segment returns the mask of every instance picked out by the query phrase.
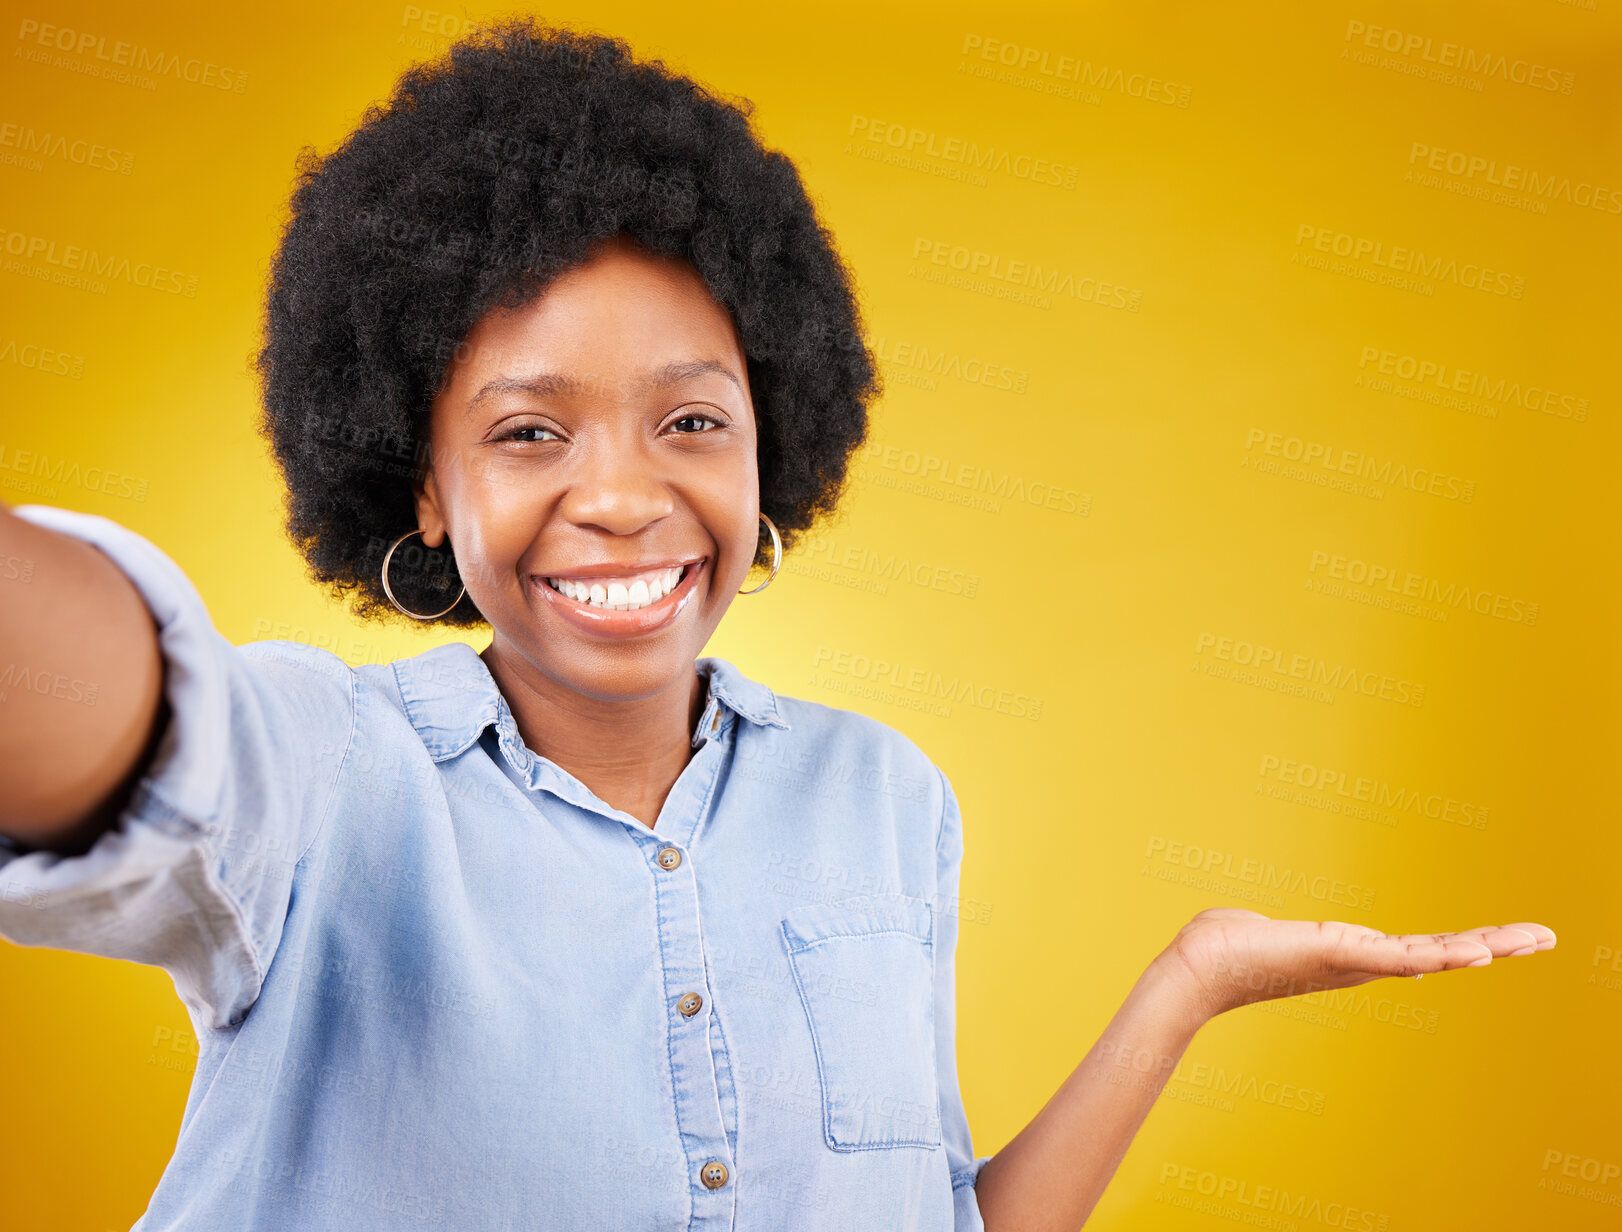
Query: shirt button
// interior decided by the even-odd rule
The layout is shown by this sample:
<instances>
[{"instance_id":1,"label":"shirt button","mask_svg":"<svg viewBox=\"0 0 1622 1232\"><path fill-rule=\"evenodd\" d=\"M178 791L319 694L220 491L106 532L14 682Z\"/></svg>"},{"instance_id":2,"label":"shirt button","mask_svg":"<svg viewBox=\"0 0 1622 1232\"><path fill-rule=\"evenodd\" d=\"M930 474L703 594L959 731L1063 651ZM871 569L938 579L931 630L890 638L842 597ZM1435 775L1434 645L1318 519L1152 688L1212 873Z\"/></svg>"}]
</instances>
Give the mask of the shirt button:
<instances>
[{"instance_id":1,"label":"shirt button","mask_svg":"<svg viewBox=\"0 0 1622 1232\"><path fill-rule=\"evenodd\" d=\"M716 1160L712 1160L705 1165L701 1171L701 1180L707 1188L716 1189L725 1185L728 1179L728 1171L723 1162Z\"/></svg>"},{"instance_id":2,"label":"shirt button","mask_svg":"<svg viewBox=\"0 0 1622 1232\"><path fill-rule=\"evenodd\" d=\"M697 1013L703 1004L703 999L698 993L690 992L682 997L678 1004L679 1011L685 1016L690 1017Z\"/></svg>"},{"instance_id":3,"label":"shirt button","mask_svg":"<svg viewBox=\"0 0 1622 1232\"><path fill-rule=\"evenodd\" d=\"M681 852L677 848L667 846L658 852L657 861L664 870L673 870L680 865L682 858Z\"/></svg>"}]
</instances>

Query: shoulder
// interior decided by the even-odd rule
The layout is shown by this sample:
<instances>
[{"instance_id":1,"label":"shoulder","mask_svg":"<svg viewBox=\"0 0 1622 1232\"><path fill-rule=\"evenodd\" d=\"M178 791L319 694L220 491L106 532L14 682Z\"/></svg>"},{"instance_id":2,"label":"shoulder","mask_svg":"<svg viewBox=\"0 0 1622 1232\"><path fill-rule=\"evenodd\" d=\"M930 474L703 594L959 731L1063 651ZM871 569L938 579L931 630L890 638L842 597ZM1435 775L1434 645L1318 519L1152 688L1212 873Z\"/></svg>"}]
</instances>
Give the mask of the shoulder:
<instances>
[{"instance_id":1,"label":"shoulder","mask_svg":"<svg viewBox=\"0 0 1622 1232\"><path fill-rule=\"evenodd\" d=\"M307 677L318 684L322 682L351 691L355 689L359 678L356 670L336 654L324 648L292 640L272 639L243 642L237 648L243 656L270 669L290 676Z\"/></svg>"},{"instance_id":2,"label":"shoulder","mask_svg":"<svg viewBox=\"0 0 1622 1232\"><path fill-rule=\"evenodd\" d=\"M273 639L245 643L237 648L259 678L271 682L279 693L299 699L296 704L306 713L346 714L354 724L374 731L375 738L391 740L422 725L431 731L460 724L489 707L485 693L493 694L493 688L480 689L478 662L471 648L458 643L394 660L351 665L327 648L293 640Z\"/></svg>"},{"instance_id":3,"label":"shoulder","mask_svg":"<svg viewBox=\"0 0 1622 1232\"><path fill-rule=\"evenodd\" d=\"M260 704L262 714L298 743L312 745L327 754L349 745L358 719L360 682L357 672L330 650L290 640L262 640L239 644L235 649Z\"/></svg>"},{"instance_id":4,"label":"shoulder","mask_svg":"<svg viewBox=\"0 0 1622 1232\"><path fill-rule=\"evenodd\" d=\"M779 712L801 739L824 744L839 744L916 765L920 769L933 768L933 762L920 746L909 736L889 723L860 712L809 699L774 693Z\"/></svg>"},{"instance_id":5,"label":"shoulder","mask_svg":"<svg viewBox=\"0 0 1622 1232\"><path fill-rule=\"evenodd\" d=\"M322 702L341 702L346 709L353 709L361 681L359 673L336 654L323 648L288 640L261 640L239 644L236 650L258 678L282 687L281 691L298 697L311 704Z\"/></svg>"},{"instance_id":6,"label":"shoulder","mask_svg":"<svg viewBox=\"0 0 1622 1232\"><path fill-rule=\"evenodd\" d=\"M895 799L913 801L934 817L940 816L950 787L937 764L914 739L889 723L859 712L808 699L775 693L778 712L790 725L786 731L768 729L765 739L768 746L779 745L786 755L793 755L810 773L844 782L854 782Z\"/></svg>"}]
</instances>

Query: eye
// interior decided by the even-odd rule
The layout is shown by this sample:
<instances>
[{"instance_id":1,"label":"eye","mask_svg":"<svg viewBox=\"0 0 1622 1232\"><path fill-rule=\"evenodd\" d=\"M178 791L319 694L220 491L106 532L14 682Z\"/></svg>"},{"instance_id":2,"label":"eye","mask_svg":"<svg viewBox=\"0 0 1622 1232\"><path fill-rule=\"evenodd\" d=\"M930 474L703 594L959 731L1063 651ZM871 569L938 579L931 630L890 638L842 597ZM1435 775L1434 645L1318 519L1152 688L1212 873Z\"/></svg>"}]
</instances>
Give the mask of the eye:
<instances>
[{"instance_id":1,"label":"eye","mask_svg":"<svg viewBox=\"0 0 1622 1232\"><path fill-rule=\"evenodd\" d=\"M539 443L540 438L523 436L520 434L527 433L551 433L556 436L553 430L543 425L521 425L505 433L498 439L519 441L523 443Z\"/></svg>"},{"instance_id":2,"label":"eye","mask_svg":"<svg viewBox=\"0 0 1622 1232\"><path fill-rule=\"evenodd\" d=\"M690 413L672 421L670 426L686 423L707 423L717 428L725 427L725 423L716 417L700 413ZM678 435L692 435L705 434L701 431L679 431Z\"/></svg>"}]
</instances>

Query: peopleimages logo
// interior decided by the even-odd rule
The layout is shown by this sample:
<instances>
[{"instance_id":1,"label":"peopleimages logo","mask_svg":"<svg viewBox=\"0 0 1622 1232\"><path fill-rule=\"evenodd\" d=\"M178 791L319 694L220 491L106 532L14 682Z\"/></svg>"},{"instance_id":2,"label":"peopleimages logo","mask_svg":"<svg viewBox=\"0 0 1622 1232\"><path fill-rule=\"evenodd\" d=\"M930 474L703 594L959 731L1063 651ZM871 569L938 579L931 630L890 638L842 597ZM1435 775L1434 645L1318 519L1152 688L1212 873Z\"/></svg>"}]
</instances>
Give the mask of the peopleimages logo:
<instances>
[{"instance_id":1,"label":"peopleimages logo","mask_svg":"<svg viewBox=\"0 0 1622 1232\"><path fill-rule=\"evenodd\" d=\"M1120 67L1093 64L1086 59L1066 54L1052 54L1049 50L966 32L960 51L961 55L989 62L1018 74L1104 91L1116 92L1141 101L1168 105L1187 109L1192 87L1141 72L1129 72ZM981 75L971 68L973 75Z\"/></svg>"},{"instance_id":2,"label":"peopleimages logo","mask_svg":"<svg viewBox=\"0 0 1622 1232\"><path fill-rule=\"evenodd\" d=\"M1395 352L1366 344L1360 351L1358 369L1366 370L1372 365L1375 373L1424 386L1434 386L1444 393L1459 393L1495 404L1515 406L1530 411L1583 422L1588 419L1589 399L1536 384L1528 384L1456 366L1434 359Z\"/></svg>"},{"instance_id":3,"label":"peopleimages logo","mask_svg":"<svg viewBox=\"0 0 1622 1232\"><path fill-rule=\"evenodd\" d=\"M88 140L50 131L41 132L30 126L8 121L0 124L0 149L15 150L19 159L37 162L44 158L51 158L92 169L128 175L133 171L135 157L133 153Z\"/></svg>"},{"instance_id":4,"label":"peopleimages logo","mask_svg":"<svg viewBox=\"0 0 1622 1232\"><path fill-rule=\"evenodd\" d=\"M1597 185L1585 180L1572 181L1571 177L1550 175L1512 163L1502 164L1485 156L1437 147L1416 141L1411 144L1409 165L1421 165L1427 170L1469 180L1480 176L1486 184L1548 200L1561 200L1578 207L1613 214L1622 213L1622 191Z\"/></svg>"},{"instance_id":5,"label":"peopleimages logo","mask_svg":"<svg viewBox=\"0 0 1622 1232\"><path fill-rule=\"evenodd\" d=\"M1268 672L1318 686L1349 689L1360 694L1418 707L1423 704L1426 685L1346 663L1336 664L1318 656L1287 652L1280 648L1202 631L1196 638L1196 654L1235 664L1258 673Z\"/></svg>"},{"instance_id":6,"label":"peopleimages logo","mask_svg":"<svg viewBox=\"0 0 1622 1232\"><path fill-rule=\"evenodd\" d=\"M1247 884L1268 892L1303 895L1321 902L1367 910L1375 905L1375 890L1339 878L1288 866L1281 868L1274 862L1151 834L1144 855L1144 860L1188 869L1215 882L1221 879Z\"/></svg>"},{"instance_id":7,"label":"peopleimages logo","mask_svg":"<svg viewBox=\"0 0 1622 1232\"><path fill-rule=\"evenodd\" d=\"M1297 250L1310 239L1313 250L1342 258L1356 265L1363 262L1396 274L1449 283L1465 288L1519 300L1524 296L1525 278L1479 264L1426 253L1420 250L1397 245L1388 246L1385 241L1338 231L1301 222L1298 226L1295 244Z\"/></svg>"},{"instance_id":8,"label":"peopleimages logo","mask_svg":"<svg viewBox=\"0 0 1622 1232\"><path fill-rule=\"evenodd\" d=\"M1510 83L1570 95L1575 86L1575 74L1533 61L1518 59L1448 41L1439 42L1430 36L1412 33L1351 19L1347 25L1344 41L1438 67L1483 77L1495 77Z\"/></svg>"},{"instance_id":9,"label":"peopleimages logo","mask_svg":"<svg viewBox=\"0 0 1622 1232\"><path fill-rule=\"evenodd\" d=\"M981 709L1033 720L1041 717L1043 699L987 682L957 675L945 676L931 667L900 663L893 660L820 645L813 655L813 668L858 681L885 691L894 690L917 695L932 702L965 703Z\"/></svg>"},{"instance_id":10,"label":"peopleimages logo","mask_svg":"<svg viewBox=\"0 0 1622 1232\"><path fill-rule=\"evenodd\" d=\"M966 245L919 235L914 240L911 254L914 262L924 262L976 280L1034 291L1041 295L1092 303L1101 306L1138 312L1143 294L1140 289L1086 275L1078 275L1075 271L1027 258L1010 258Z\"/></svg>"},{"instance_id":11,"label":"peopleimages logo","mask_svg":"<svg viewBox=\"0 0 1622 1232\"><path fill-rule=\"evenodd\" d=\"M1490 811L1487 807L1438 792L1428 792L1355 773L1336 767L1322 766L1271 753L1263 755L1258 777L1315 792L1333 795L1394 813L1414 814L1476 830L1485 829Z\"/></svg>"},{"instance_id":12,"label":"peopleimages logo","mask_svg":"<svg viewBox=\"0 0 1622 1232\"><path fill-rule=\"evenodd\" d=\"M1464 503L1473 502L1475 481L1435 470L1346 449L1338 445L1270 431L1261 427L1252 427L1247 432L1246 444L1247 460L1255 452L1323 470Z\"/></svg>"},{"instance_id":13,"label":"peopleimages logo","mask_svg":"<svg viewBox=\"0 0 1622 1232\"><path fill-rule=\"evenodd\" d=\"M930 158L978 172L1001 173L1020 180L1071 190L1078 186L1080 167L1074 164L992 145L983 146L973 140L911 125L852 113L846 135L855 143L872 144L904 161Z\"/></svg>"},{"instance_id":14,"label":"peopleimages logo","mask_svg":"<svg viewBox=\"0 0 1622 1232\"><path fill-rule=\"evenodd\" d=\"M1479 615L1531 626L1537 623L1541 605L1489 589L1440 579L1397 566L1334 553L1323 549L1313 549L1307 571L1372 589L1383 589L1391 594L1432 603L1453 610L1464 609Z\"/></svg>"},{"instance_id":15,"label":"peopleimages logo","mask_svg":"<svg viewBox=\"0 0 1622 1232\"><path fill-rule=\"evenodd\" d=\"M52 267L54 274L50 280L105 291L105 280L124 283L144 289L191 298L197 297L198 276L148 261L139 261L123 255L106 253L81 245L62 242L50 237L0 228L0 254L31 264L39 262L40 277L46 277L44 267Z\"/></svg>"},{"instance_id":16,"label":"peopleimages logo","mask_svg":"<svg viewBox=\"0 0 1622 1232\"><path fill-rule=\"evenodd\" d=\"M82 487L86 490L137 501L145 501L148 493L148 480L93 465L87 466L80 461L33 450L24 450L0 444L0 483L26 491L35 491L47 484ZM13 479L17 474L44 482L39 484ZM55 488L49 488L39 493L55 497Z\"/></svg>"},{"instance_id":17,"label":"peopleimages logo","mask_svg":"<svg viewBox=\"0 0 1622 1232\"><path fill-rule=\"evenodd\" d=\"M150 75L147 80L170 77L187 83L239 94L244 93L249 75L244 71L211 61L120 40L109 41L104 34L55 25L30 18L22 18L16 37L23 45L18 54L37 63L51 56L68 58L59 65L100 76L114 70Z\"/></svg>"}]
</instances>

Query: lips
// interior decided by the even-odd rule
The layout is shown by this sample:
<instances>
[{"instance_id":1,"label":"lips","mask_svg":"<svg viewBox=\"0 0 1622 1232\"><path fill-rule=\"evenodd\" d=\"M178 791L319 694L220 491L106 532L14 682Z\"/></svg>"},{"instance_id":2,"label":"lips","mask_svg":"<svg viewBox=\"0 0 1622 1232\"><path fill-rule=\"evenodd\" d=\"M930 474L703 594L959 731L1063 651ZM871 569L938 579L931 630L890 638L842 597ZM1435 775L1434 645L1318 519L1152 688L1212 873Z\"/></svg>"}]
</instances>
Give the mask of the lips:
<instances>
[{"instance_id":1,"label":"lips","mask_svg":"<svg viewBox=\"0 0 1622 1232\"><path fill-rule=\"evenodd\" d=\"M699 579L707 572L709 557L700 557L685 568L674 589L653 602L631 611L598 606L569 597L559 591L544 576L531 576L531 586L542 594L559 616L581 631L613 638L639 636L658 631L673 622L691 604ZM638 571L620 566L604 566L580 573L550 576L599 586L605 578L618 582L637 576Z\"/></svg>"}]
</instances>

